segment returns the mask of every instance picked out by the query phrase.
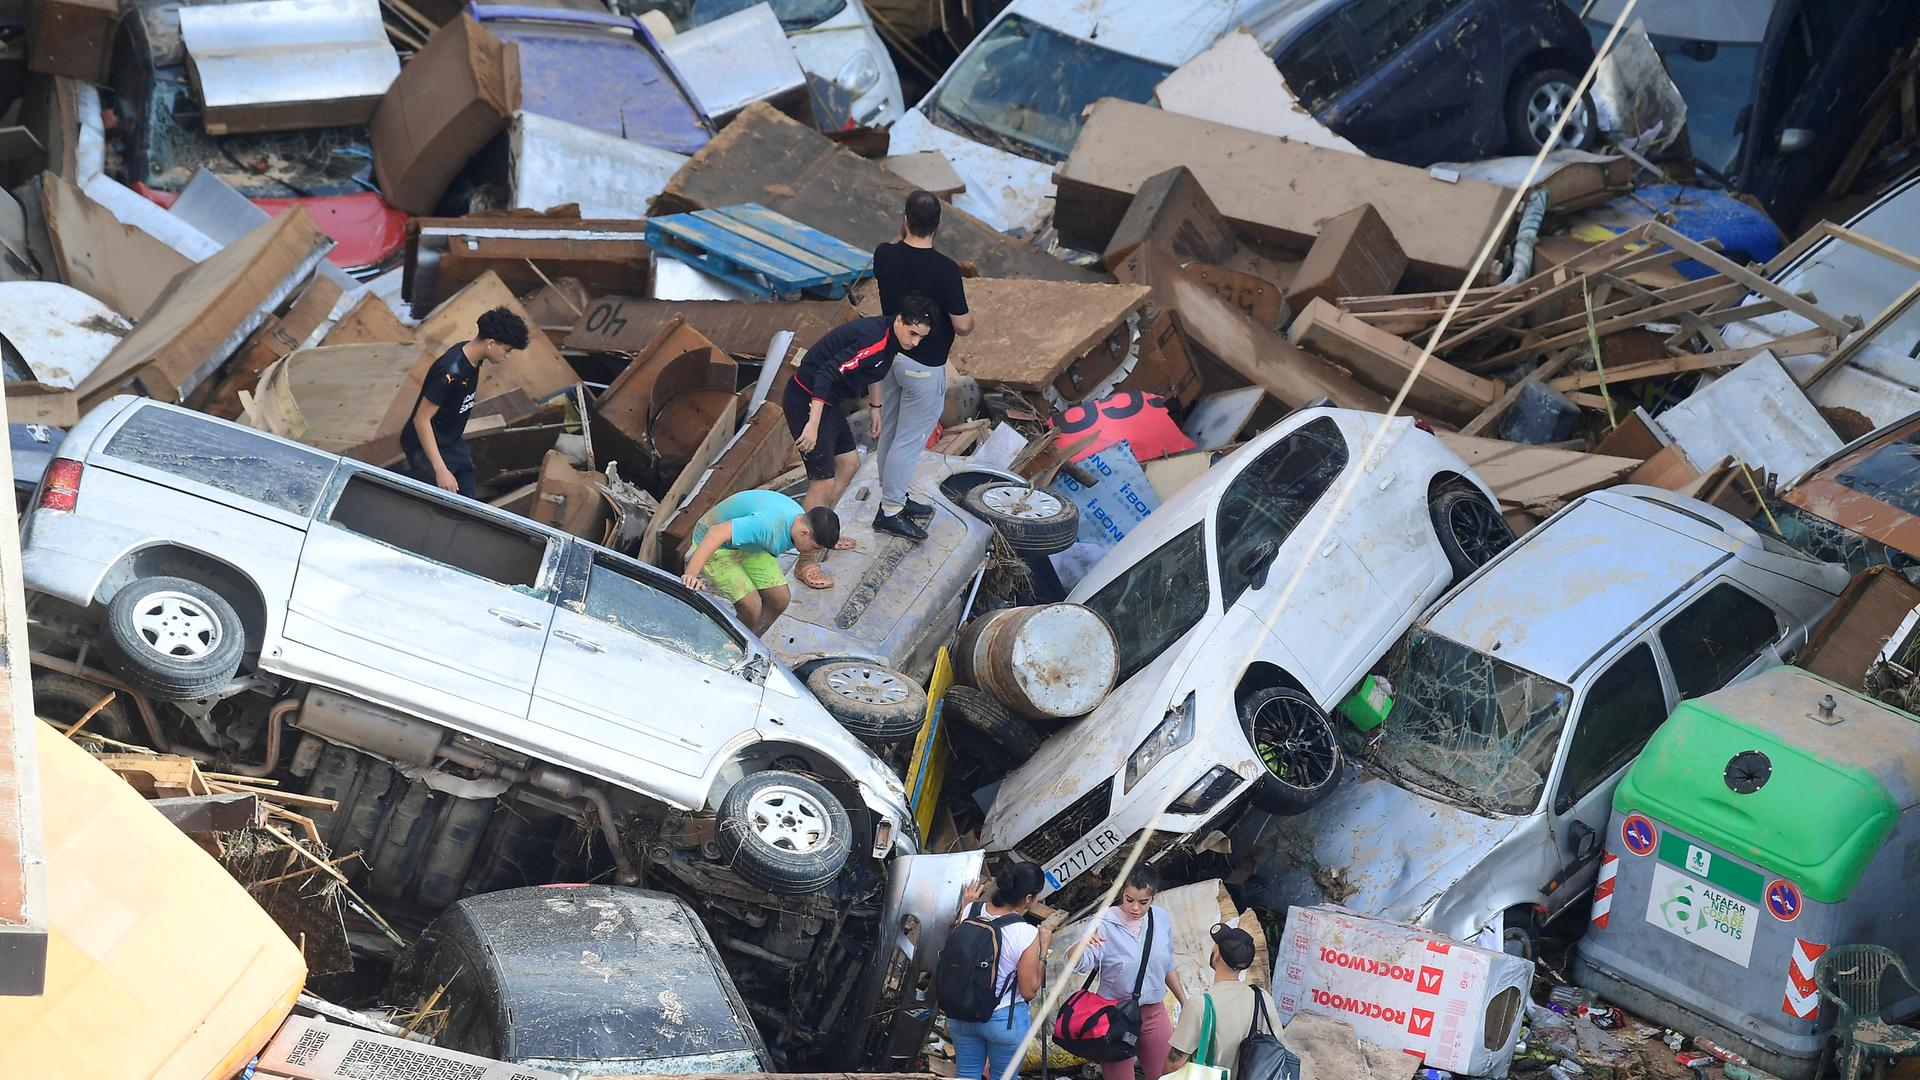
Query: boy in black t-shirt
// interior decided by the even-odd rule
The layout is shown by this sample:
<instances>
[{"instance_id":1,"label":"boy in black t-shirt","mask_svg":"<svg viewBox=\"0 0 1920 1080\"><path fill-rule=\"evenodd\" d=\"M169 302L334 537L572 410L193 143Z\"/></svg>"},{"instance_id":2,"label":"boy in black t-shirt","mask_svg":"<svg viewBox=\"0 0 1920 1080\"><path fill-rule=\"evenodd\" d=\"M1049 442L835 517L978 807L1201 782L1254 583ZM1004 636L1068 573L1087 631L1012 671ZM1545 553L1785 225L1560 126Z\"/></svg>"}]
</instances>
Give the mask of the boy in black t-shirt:
<instances>
[{"instance_id":1,"label":"boy in black t-shirt","mask_svg":"<svg viewBox=\"0 0 1920 1080\"><path fill-rule=\"evenodd\" d=\"M480 364L489 360L503 362L511 351L527 348L530 334L524 320L503 306L482 314L477 321L477 338L449 348L428 370L400 439L410 476L471 498L477 494L475 471L464 437L467 418L475 402Z\"/></svg>"},{"instance_id":2,"label":"boy in black t-shirt","mask_svg":"<svg viewBox=\"0 0 1920 1080\"><path fill-rule=\"evenodd\" d=\"M873 528L922 541L928 533L911 518L930 516L932 507L912 499L910 488L918 459L944 409L946 386L946 364L955 337L969 334L973 328L958 264L933 247L941 213L939 199L927 191L915 191L905 203L900 240L879 245L872 261L883 315L897 314L906 295L921 294L931 298L941 308L928 335L915 347L903 350L882 381L882 424L875 446L882 490Z\"/></svg>"}]
</instances>

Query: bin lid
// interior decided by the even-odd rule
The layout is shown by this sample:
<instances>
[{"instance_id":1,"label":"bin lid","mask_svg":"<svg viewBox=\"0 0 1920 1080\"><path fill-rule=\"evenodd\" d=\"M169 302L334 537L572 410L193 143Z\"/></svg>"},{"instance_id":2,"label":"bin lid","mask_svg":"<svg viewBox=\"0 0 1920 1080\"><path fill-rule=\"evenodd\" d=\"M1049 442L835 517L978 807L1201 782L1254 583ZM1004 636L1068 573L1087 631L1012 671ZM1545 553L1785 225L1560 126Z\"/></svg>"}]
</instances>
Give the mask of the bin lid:
<instances>
[{"instance_id":1,"label":"bin lid","mask_svg":"<svg viewBox=\"0 0 1920 1080\"><path fill-rule=\"evenodd\" d=\"M1832 903L1847 897L1904 809L1920 803L1920 719L1796 668L1780 667L1680 706L1656 732L1615 791L1616 813L1640 812L1796 882L1809 900ZM1832 715L1822 716L1821 701L1832 696Z\"/></svg>"}]
</instances>

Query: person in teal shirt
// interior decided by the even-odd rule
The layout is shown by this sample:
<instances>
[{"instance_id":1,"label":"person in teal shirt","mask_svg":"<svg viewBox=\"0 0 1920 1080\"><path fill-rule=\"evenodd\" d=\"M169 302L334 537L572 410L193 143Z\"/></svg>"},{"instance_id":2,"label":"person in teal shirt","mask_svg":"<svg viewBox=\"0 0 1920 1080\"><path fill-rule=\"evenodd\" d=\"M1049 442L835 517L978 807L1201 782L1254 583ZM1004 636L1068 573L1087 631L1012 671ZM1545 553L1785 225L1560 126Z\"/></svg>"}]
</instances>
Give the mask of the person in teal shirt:
<instances>
[{"instance_id":1,"label":"person in teal shirt","mask_svg":"<svg viewBox=\"0 0 1920 1080\"><path fill-rule=\"evenodd\" d=\"M733 603L737 615L755 636L763 635L790 603L790 590L777 558L790 550L805 555L833 548L840 536L840 522L834 510L823 506L808 510L788 496L769 490L748 490L724 499L698 521L692 536L694 548L686 563L683 582L688 588L699 589L703 580Z\"/></svg>"}]
</instances>

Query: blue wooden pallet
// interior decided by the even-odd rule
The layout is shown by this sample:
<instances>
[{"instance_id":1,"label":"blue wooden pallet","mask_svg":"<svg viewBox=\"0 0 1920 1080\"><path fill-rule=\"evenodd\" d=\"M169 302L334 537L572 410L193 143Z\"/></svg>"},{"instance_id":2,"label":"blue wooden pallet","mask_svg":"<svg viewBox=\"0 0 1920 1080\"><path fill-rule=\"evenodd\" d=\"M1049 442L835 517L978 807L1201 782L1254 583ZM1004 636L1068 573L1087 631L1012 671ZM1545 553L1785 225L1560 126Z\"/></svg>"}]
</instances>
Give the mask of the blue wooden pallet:
<instances>
[{"instance_id":1,"label":"blue wooden pallet","mask_svg":"<svg viewBox=\"0 0 1920 1080\"><path fill-rule=\"evenodd\" d=\"M829 299L845 297L850 287L872 275L872 254L757 204L748 204L648 218L645 235L654 252L675 258L766 298L797 297L808 293Z\"/></svg>"}]
</instances>

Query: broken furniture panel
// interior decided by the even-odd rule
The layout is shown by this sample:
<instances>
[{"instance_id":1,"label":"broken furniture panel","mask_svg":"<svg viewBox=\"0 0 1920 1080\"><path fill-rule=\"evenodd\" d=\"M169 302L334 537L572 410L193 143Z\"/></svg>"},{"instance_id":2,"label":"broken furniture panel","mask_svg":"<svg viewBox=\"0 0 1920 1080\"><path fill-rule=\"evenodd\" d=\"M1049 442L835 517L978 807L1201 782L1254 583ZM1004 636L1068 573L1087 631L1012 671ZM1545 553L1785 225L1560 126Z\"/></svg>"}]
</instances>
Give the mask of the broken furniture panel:
<instances>
[{"instance_id":1,"label":"broken furniture panel","mask_svg":"<svg viewBox=\"0 0 1920 1080\"><path fill-rule=\"evenodd\" d=\"M685 155L532 112L515 111L509 133L510 205L513 209L545 210L568 204L576 205L583 218L599 220L618 219L639 225L646 216L649 203L688 160Z\"/></svg>"},{"instance_id":2,"label":"broken furniture panel","mask_svg":"<svg viewBox=\"0 0 1920 1080\"><path fill-rule=\"evenodd\" d=\"M1104 250L1101 261L1113 271L1128 254L1146 244L1181 259L1219 262L1233 252L1239 244L1230 227L1191 171L1179 165L1146 179L1132 198Z\"/></svg>"},{"instance_id":3,"label":"broken furniture panel","mask_svg":"<svg viewBox=\"0 0 1920 1080\"><path fill-rule=\"evenodd\" d=\"M238 396L244 403L239 422L328 451L382 465L385 457L363 456L365 447L389 439L396 448L398 435L413 402L408 385L408 377L426 353L418 344L383 344L327 345L297 351L266 368L254 389Z\"/></svg>"},{"instance_id":4,"label":"broken furniture panel","mask_svg":"<svg viewBox=\"0 0 1920 1080\"><path fill-rule=\"evenodd\" d=\"M783 471L794 446L781 406L771 401L763 403L707 470L699 484L674 507L664 500L654 518L664 525L658 542L658 562L667 567L680 566L697 521L730 495L765 485Z\"/></svg>"},{"instance_id":5,"label":"broken furniture panel","mask_svg":"<svg viewBox=\"0 0 1920 1080\"><path fill-rule=\"evenodd\" d=\"M1324 355L1346 366L1360 381L1385 394L1395 394L1420 362L1422 349L1402 339L1377 329L1317 298L1297 317L1288 332L1288 341ZM1468 421L1501 397L1504 388L1499 382L1470 374L1430 355L1414 380L1405 401L1417 412L1456 422Z\"/></svg>"},{"instance_id":6,"label":"broken furniture panel","mask_svg":"<svg viewBox=\"0 0 1920 1080\"><path fill-rule=\"evenodd\" d=\"M1920 606L1920 588L1891 566L1874 566L1855 576L1817 627L1810 634L1806 645L1795 658L1795 666L1854 689L1865 690L1867 677L1889 644L1913 621Z\"/></svg>"},{"instance_id":7,"label":"broken furniture panel","mask_svg":"<svg viewBox=\"0 0 1920 1080\"><path fill-rule=\"evenodd\" d=\"M368 291L328 329L320 343L326 345L334 345L407 342L411 339L413 331L401 321L390 306L378 295Z\"/></svg>"},{"instance_id":8,"label":"broken furniture panel","mask_svg":"<svg viewBox=\"0 0 1920 1080\"><path fill-rule=\"evenodd\" d=\"M1494 492L1504 509L1523 510L1542 518L1581 495L1616 484L1643 464L1640 460L1442 432L1437 435L1444 446L1461 457Z\"/></svg>"},{"instance_id":9,"label":"broken furniture panel","mask_svg":"<svg viewBox=\"0 0 1920 1080\"><path fill-rule=\"evenodd\" d=\"M576 384L576 375L544 333L528 316L513 292L492 272L488 270L443 303L414 332L414 338L436 358L453 345L473 340L480 314L501 306L527 321L530 338L528 348L512 351L505 361L482 365L476 397L481 402L519 389L537 403ZM431 361L426 359L412 383L417 387Z\"/></svg>"},{"instance_id":10,"label":"broken furniture panel","mask_svg":"<svg viewBox=\"0 0 1920 1080\"><path fill-rule=\"evenodd\" d=\"M40 0L28 6L26 53L29 71L45 75L66 76L101 85L107 81L121 7L116 0Z\"/></svg>"},{"instance_id":11,"label":"broken furniture panel","mask_svg":"<svg viewBox=\"0 0 1920 1080\"><path fill-rule=\"evenodd\" d=\"M371 124L375 169L383 198L389 205L412 214L431 214L447 186L474 153L505 128L520 104L519 60L516 45L499 40L466 13L434 32L382 97Z\"/></svg>"},{"instance_id":12,"label":"broken furniture panel","mask_svg":"<svg viewBox=\"0 0 1920 1080\"><path fill-rule=\"evenodd\" d=\"M53 262L44 269L131 319L141 319L176 276L195 263L140 228L121 223L114 215L69 181L49 172L40 177L41 207Z\"/></svg>"},{"instance_id":13,"label":"broken furniture panel","mask_svg":"<svg viewBox=\"0 0 1920 1080\"><path fill-rule=\"evenodd\" d=\"M872 254L759 205L748 203L686 213L650 217L646 224L646 238L657 253L679 260L762 298L797 298L807 295L829 298L845 297L854 285L872 276Z\"/></svg>"},{"instance_id":14,"label":"broken furniture panel","mask_svg":"<svg viewBox=\"0 0 1920 1080\"><path fill-rule=\"evenodd\" d=\"M130 320L81 290L54 282L25 281L0 283L0 339L24 363L33 379L48 387L71 390L84 380L133 329Z\"/></svg>"},{"instance_id":15,"label":"broken furniture panel","mask_svg":"<svg viewBox=\"0 0 1920 1080\"><path fill-rule=\"evenodd\" d=\"M1047 394L1057 407L1103 396L1124 380L1135 353L1140 312L1151 296L1151 290L1138 284L1114 285L979 278L965 282L969 311L975 316L975 332L955 339L949 359L953 369L986 385ZM868 297L860 307L864 314L879 314L878 295Z\"/></svg>"},{"instance_id":16,"label":"broken furniture panel","mask_svg":"<svg viewBox=\"0 0 1920 1080\"><path fill-rule=\"evenodd\" d=\"M654 213L668 214L754 202L866 251L898 238L901 209L916 185L840 147L827 137L761 102L748 107L689 161L655 201ZM1073 281L1096 280L1089 272L1073 267L1027 243L1006 236L955 208L942 215L941 250L985 276Z\"/></svg>"},{"instance_id":17,"label":"broken furniture panel","mask_svg":"<svg viewBox=\"0 0 1920 1080\"><path fill-rule=\"evenodd\" d=\"M596 543L601 542L611 517L610 506L600 492L607 479L606 474L576 468L568 458L558 450L548 450L542 459L538 474L534 502L527 516L535 521Z\"/></svg>"},{"instance_id":18,"label":"broken furniture panel","mask_svg":"<svg viewBox=\"0 0 1920 1080\"><path fill-rule=\"evenodd\" d=\"M1338 151L1365 156L1358 147L1323 124L1297 100L1275 62L1252 34L1242 28L1224 35L1161 81L1155 89L1155 101L1167 111Z\"/></svg>"},{"instance_id":19,"label":"broken furniture panel","mask_svg":"<svg viewBox=\"0 0 1920 1080\"><path fill-rule=\"evenodd\" d=\"M1393 293L1407 267L1406 254L1380 214L1371 204L1363 204L1325 222L1289 285L1288 296L1295 309L1302 309L1315 298L1332 303L1342 296L1373 296Z\"/></svg>"},{"instance_id":20,"label":"broken furniture panel","mask_svg":"<svg viewBox=\"0 0 1920 1080\"><path fill-rule=\"evenodd\" d=\"M756 102L767 102L790 114L806 106L808 81L772 5L757 4L716 19L702 22L661 41L660 48L714 125L723 126L743 109Z\"/></svg>"},{"instance_id":21,"label":"broken furniture panel","mask_svg":"<svg viewBox=\"0 0 1920 1080\"><path fill-rule=\"evenodd\" d=\"M1286 295L1272 282L1258 276L1226 267L1195 260L1186 264L1185 270L1262 329L1277 332L1291 319L1292 312Z\"/></svg>"},{"instance_id":22,"label":"broken furniture panel","mask_svg":"<svg viewBox=\"0 0 1920 1080\"><path fill-rule=\"evenodd\" d=\"M937 150L926 150L880 159L880 164L894 174L945 201L950 202L954 196L965 192L966 184L945 155Z\"/></svg>"},{"instance_id":23,"label":"broken furniture panel","mask_svg":"<svg viewBox=\"0 0 1920 1080\"><path fill-rule=\"evenodd\" d=\"M1403 165L1307 145L1108 98L1093 105L1071 154L1053 174L1058 192L1054 220L1066 244L1101 251L1114 234L1133 197L1147 180L1179 164L1189 168L1235 230L1247 239L1283 250L1307 252L1323 221L1365 202L1376 206L1408 254L1410 281L1422 288L1446 288L1462 281L1503 212L1511 193L1496 186L1475 181L1445 182Z\"/></svg>"},{"instance_id":24,"label":"broken furniture panel","mask_svg":"<svg viewBox=\"0 0 1920 1080\"><path fill-rule=\"evenodd\" d=\"M379 0L256 0L242 3L180 6L177 17L191 77L204 105L203 124L210 135L367 124L402 68L383 24Z\"/></svg>"},{"instance_id":25,"label":"broken furniture panel","mask_svg":"<svg viewBox=\"0 0 1920 1080\"><path fill-rule=\"evenodd\" d=\"M465 218L417 218L409 237L403 291L416 317L422 317L447 298L490 270L516 295L527 295L562 277L575 279L593 295L622 294L645 295L652 282L650 254L642 222L610 220L556 220L540 218L478 216Z\"/></svg>"},{"instance_id":26,"label":"broken furniture panel","mask_svg":"<svg viewBox=\"0 0 1920 1080\"><path fill-rule=\"evenodd\" d=\"M127 337L78 387L87 408L129 387L170 402L182 401L220 366L237 346L312 273L334 242L312 222L304 209L296 205L210 258L178 274Z\"/></svg>"},{"instance_id":27,"label":"broken furniture panel","mask_svg":"<svg viewBox=\"0 0 1920 1080\"><path fill-rule=\"evenodd\" d=\"M564 341L569 349L638 354L678 316L734 358L762 359L775 332L794 331L794 347L804 351L834 327L860 314L843 300L813 300L750 302L710 300L674 301L608 295L590 302Z\"/></svg>"},{"instance_id":28,"label":"broken furniture panel","mask_svg":"<svg viewBox=\"0 0 1920 1080\"><path fill-rule=\"evenodd\" d=\"M592 419L593 442L603 460L620 462L623 472L645 482L648 487L666 487L680 474L717 418L735 412L738 371L735 361L682 319L675 318L639 353L595 401Z\"/></svg>"},{"instance_id":29,"label":"broken furniture panel","mask_svg":"<svg viewBox=\"0 0 1920 1080\"><path fill-rule=\"evenodd\" d=\"M238 419L242 409L238 394L242 389L252 391L267 367L297 350L318 327L342 296L342 290L330 277L316 274L283 314L269 317L246 339L228 362L220 379L204 382L191 401L200 410L225 419Z\"/></svg>"},{"instance_id":30,"label":"broken furniture panel","mask_svg":"<svg viewBox=\"0 0 1920 1080\"><path fill-rule=\"evenodd\" d=\"M1762 352L1664 412L1654 420L1681 448L1694 468L1703 470L1729 456L1755 470L1763 469L1787 477L1799 477L1841 448L1842 440L1771 353Z\"/></svg>"}]
</instances>

